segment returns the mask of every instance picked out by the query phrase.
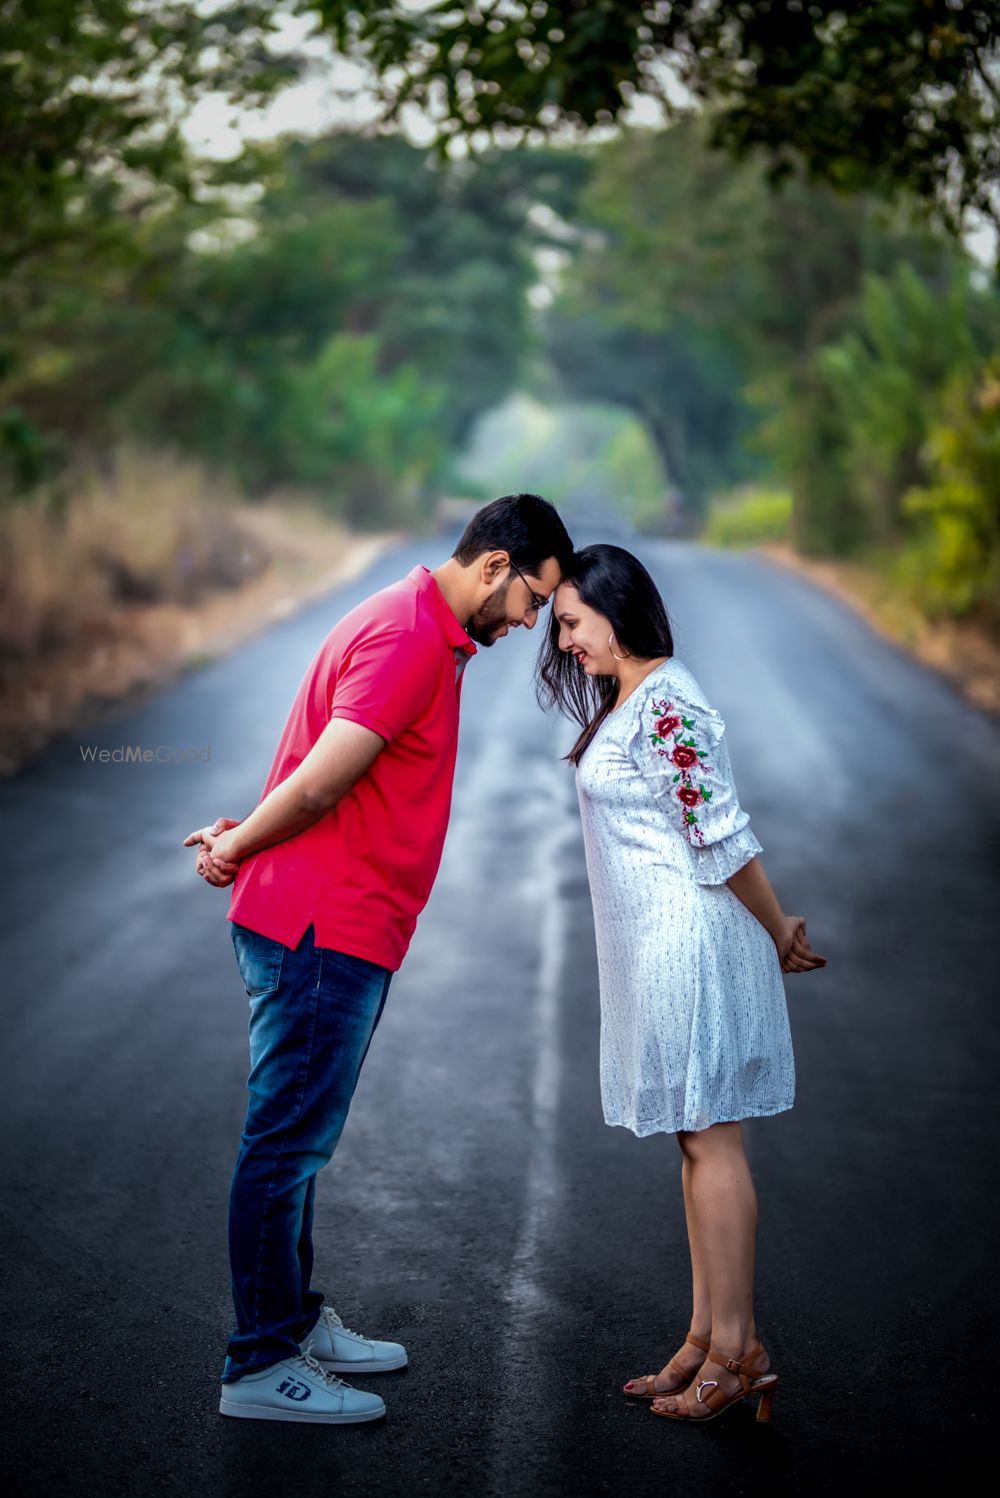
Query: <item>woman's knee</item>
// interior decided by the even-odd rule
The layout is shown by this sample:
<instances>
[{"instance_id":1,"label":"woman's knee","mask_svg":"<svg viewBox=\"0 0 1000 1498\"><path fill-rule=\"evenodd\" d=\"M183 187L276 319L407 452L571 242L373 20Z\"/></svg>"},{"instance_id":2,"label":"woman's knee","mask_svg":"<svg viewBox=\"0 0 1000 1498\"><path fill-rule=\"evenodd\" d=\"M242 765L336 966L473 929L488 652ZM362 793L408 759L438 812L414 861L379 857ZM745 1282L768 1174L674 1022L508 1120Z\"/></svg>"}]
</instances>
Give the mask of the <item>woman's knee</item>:
<instances>
[{"instance_id":1,"label":"woman's knee","mask_svg":"<svg viewBox=\"0 0 1000 1498\"><path fill-rule=\"evenodd\" d=\"M679 1131L677 1135L678 1143L686 1158L695 1161L709 1157L716 1158L725 1153L735 1151L743 1152L742 1127L740 1121L714 1124L701 1131Z\"/></svg>"}]
</instances>

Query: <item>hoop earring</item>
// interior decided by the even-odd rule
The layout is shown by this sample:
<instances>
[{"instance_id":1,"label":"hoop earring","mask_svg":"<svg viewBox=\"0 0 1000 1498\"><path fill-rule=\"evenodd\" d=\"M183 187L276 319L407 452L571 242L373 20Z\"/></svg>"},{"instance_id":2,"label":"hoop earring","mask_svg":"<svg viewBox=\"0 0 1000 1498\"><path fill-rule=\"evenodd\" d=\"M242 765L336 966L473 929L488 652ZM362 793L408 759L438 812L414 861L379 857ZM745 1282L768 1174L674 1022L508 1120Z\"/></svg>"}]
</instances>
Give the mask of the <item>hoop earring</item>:
<instances>
[{"instance_id":1,"label":"hoop earring","mask_svg":"<svg viewBox=\"0 0 1000 1498\"><path fill-rule=\"evenodd\" d=\"M609 636L609 647L614 658L620 660L624 660L630 658L629 652L623 655L617 655L611 642L615 639L613 630Z\"/></svg>"}]
</instances>

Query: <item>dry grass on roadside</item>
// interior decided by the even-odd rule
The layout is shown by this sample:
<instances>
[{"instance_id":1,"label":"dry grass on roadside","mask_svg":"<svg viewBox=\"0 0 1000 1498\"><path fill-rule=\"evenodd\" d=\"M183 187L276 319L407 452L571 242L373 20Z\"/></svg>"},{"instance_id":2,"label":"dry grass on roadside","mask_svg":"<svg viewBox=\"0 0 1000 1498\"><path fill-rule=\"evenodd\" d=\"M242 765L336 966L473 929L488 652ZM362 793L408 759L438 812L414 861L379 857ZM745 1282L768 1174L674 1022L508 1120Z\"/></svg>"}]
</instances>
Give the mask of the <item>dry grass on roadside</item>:
<instances>
[{"instance_id":1,"label":"dry grass on roadside","mask_svg":"<svg viewBox=\"0 0 1000 1498\"><path fill-rule=\"evenodd\" d=\"M398 535L356 536L326 514L313 496L285 492L248 505L197 465L145 454L120 453L107 477L82 480L64 507L46 503L0 512L0 776L12 775L61 733L94 720L111 704L217 656L369 563Z\"/></svg>"},{"instance_id":2,"label":"dry grass on roadside","mask_svg":"<svg viewBox=\"0 0 1000 1498\"><path fill-rule=\"evenodd\" d=\"M267 551L239 524L236 497L200 466L170 458L125 450L116 455L107 475L83 474L67 500L58 503L53 495L39 495L33 503L12 506L0 514L0 657L24 657L66 644L83 634L102 635L121 606L170 602L189 604L208 591L235 587L267 566Z\"/></svg>"}]
</instances>

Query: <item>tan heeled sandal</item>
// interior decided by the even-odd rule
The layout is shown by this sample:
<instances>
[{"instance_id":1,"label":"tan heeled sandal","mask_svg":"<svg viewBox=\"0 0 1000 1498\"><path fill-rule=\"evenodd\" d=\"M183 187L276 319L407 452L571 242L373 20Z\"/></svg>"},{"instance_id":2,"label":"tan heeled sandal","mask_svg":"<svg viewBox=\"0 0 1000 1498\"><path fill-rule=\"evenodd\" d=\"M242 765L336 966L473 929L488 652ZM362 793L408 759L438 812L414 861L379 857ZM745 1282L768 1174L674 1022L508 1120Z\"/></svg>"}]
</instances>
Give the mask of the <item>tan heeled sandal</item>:
<instances>
[{"instance_id":1,"label":"tan heeled sandal","mask_svg":"<svg viewBox=\"0 0 1000 1498\"><path fill-rule=\"evenodd\" d=\"M624 1386L623 1391L627 1397L651 1400L659 1397L682 1392L690 1386L694 1376L682 1375L682 1382L668 1389L655 1389L655 1380L659 1375L648 1374L636 1379L632 1379ZM689 1332L685 1339L707 1354L711 1350L708 1342ZM676 1366L671 1358L666 1367Z\"/></svg>"},{"instance_id":2,"label":"tan heeled sandal","mask_svg":"<svg viewBox=\"0 0 1000 1498\"><path fill-rule=\"evenodd\" d=\"M715 1380L698 1379L696 1396L699 1403L712 1412L706 1416L693 1416L682 1406L681 1412L672 1412L651 1407L651 1413L666 1418L699 1424L715 1418L736 1403L757 1392L761 1395L756 1416L757 1422L770 1422L778 1376L770 1372L755 1377L753 1368L764 1353L763 1346L759 1343L739 1359L730 1358L710 1348L707 1359L738 1375L741 1386L740 1390L729 1394L723 1392Z\"/></svg>"}]
</instances>

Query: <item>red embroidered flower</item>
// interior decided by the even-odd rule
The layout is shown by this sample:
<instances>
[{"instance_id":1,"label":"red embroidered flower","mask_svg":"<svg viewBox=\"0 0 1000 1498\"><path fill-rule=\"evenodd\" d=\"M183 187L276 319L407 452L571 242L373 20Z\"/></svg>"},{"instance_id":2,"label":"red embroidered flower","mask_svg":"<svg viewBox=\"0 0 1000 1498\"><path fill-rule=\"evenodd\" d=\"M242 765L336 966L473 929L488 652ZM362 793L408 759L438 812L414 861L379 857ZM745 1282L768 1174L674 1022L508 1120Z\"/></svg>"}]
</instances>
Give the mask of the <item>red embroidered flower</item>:
<instances>
[{"instance_id":1,"label":"red embroidered flower","mask_svg":"<svg viewBox=\"0 0 1000 1498\"><path fill-rule=\"evenodd\" d=\"M686 745L679 744L674 747L671 757L672 761L679 769L689 770L699 764L699 755L695 749Z\"/></svg>"},{"instance_id":2,"label":"red embroidered flower","mask_svg":"<svg viewBox=\"0 0 1000 1498\"><path fill-rule=\"evenodd\" d=\"M696 730L695 720L676 710L673 701L667 698L653 699L649 707L656 715L653 719L654 728L647 734L656 755L667 760L677 771L672 778L677 797L685 808L682 819L689 838L704 846L704 835L693 807L711 802L713 792L700 783L696 788L692 783L692 772L711 773L711 766L707 763L709 751L697 748L693 735ZM679 736L685 729L688 734L688 742L670 742L671 736Z\"/></svg>"}]
</instances>

